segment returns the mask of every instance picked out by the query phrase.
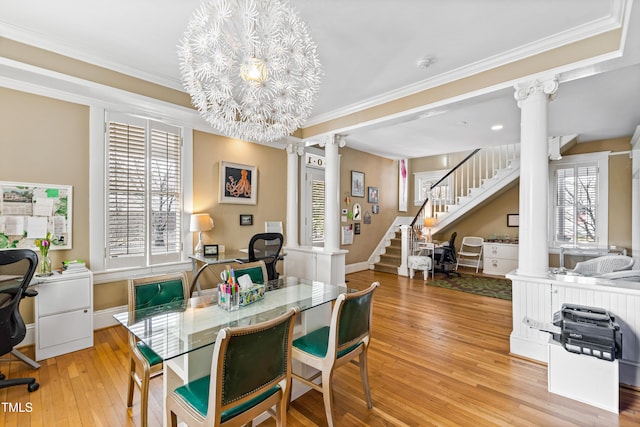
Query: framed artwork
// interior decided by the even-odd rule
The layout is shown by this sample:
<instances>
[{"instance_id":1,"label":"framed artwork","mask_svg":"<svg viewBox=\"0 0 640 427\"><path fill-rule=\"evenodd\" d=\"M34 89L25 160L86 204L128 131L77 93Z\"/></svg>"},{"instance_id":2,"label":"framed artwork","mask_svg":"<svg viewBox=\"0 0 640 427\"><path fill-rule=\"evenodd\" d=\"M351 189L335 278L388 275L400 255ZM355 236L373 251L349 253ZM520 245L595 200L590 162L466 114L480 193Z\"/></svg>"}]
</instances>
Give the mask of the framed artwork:
<instances>
[{"instance_id":1,"label":"framed artwork","mask_svg":"<svg viewBox=\"0 0 640 427\"><path fill-rule=\"evenodd\" d=\"M352 219L355 221L359 221L363 218L362 217L361 207L359 203L355 203L353 206L353 211L352 209L353 214Z\"/></svg>"},{"instance_id":2,"label":"framed artwork","mask_svg":"<svg viewBox=\"0 0 640 427\"><path fill-rule=\"evenodd\" d=\"M209 245L204 245L203 255L206 257L217 256L218 254L218 245L216 244L213 244Z\"/></svg>"},{"instance_id":3,"label":"framed artwork","mask_svg":"<svg viewBox=\"0 0 640 427\"><path fill-rule=\"evenodd\" d=\"M510 227L519 227L519 214L507 214L507 226Z\"/></svg>"},{"instance_id":4,"label":"framed artwork","mask_svg":"<svg viewBox=\"0 0 640 427\"><path fill-rule=\"evenodd\" d=\"M377 187L368 187L368 203L377 204L379 199L379 191Z\"/></svg>"},{"instance_id":5,"label":"framed artwork","mask_svg":"<svg viewBox=\"0 0 640 427\"><path fill-rule=\"evenodd\" d=\"M399 205L398 210L402 212L407 212L408 186L408 181L407 183L408 174L407 159L400 159L399 162L399 193Z\"/></svg>"},{"instance_id":6,"label":"framed artwork","mask_svg":"<svg viewBox=\"0 0 640 427\"><path fill-rule=\"evenodd\" d=\"M351 196L356 197L364 197L365 186L364 184L365 180L365 176L363 172L351 171Z\"/></svg>"},{"instance_id":7,"label":"framed artwork","mask_svg":"<svg viewBox=\"0 0 640 427\"><path fill-rule=\"evenodd\" d=\"M373 214L378 214L379 212L379 205L374 205L373 204L372 209Z\"/></svg>"},{"instance_id":8,"label":"framed artwork","mask_svg":"<svg viewBox=\"0 0 640 427\"><path fill-rule=\"evenodd\" d=\"M361 233L360 228L360 223L355 223L354 226L354 234L359 235Z\"/></svg>"},{"instance_id":9,"label":"framed artwork","mask_svg":"<svg viewBox=\"0 0 640 427\"><path fill-rule=\"evenodd\" d=\"M240 225L243 226L249 226L253 225L253 215L251 214L240 214Z\"/></svg>"},{"instance_id":10,"label":"framed artwork","mask_svg":"<svg viewBox=\"0 0 640 427\"><path fill-rule=\"evenodd\" d=\"M245 165L221 161L220 164L220 174L219 203L254 204L255 205L257 201L257 170L256 166Z\"/></svg>"}]
</instances>

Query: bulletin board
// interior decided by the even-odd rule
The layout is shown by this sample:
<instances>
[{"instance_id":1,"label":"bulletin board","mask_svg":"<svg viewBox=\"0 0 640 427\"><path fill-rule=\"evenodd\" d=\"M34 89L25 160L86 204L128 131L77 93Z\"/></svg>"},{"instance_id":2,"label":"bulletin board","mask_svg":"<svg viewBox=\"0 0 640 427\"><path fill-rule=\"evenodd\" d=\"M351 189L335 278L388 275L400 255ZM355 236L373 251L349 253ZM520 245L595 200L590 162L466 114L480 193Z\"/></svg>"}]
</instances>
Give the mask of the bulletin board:
<instances>
[{"instance_id":1,"label":"bulletin board","mask_svg":"<svg viewBox=\"0 0 640 427\"><path fill-rule=\"evenodd\" d=\"M36 239L45 237L49 231L52 236L52 249L72 249L72 186L10 182L0 181L0 249L11 248L32 248Z\"/></svg>"}]
</instances>

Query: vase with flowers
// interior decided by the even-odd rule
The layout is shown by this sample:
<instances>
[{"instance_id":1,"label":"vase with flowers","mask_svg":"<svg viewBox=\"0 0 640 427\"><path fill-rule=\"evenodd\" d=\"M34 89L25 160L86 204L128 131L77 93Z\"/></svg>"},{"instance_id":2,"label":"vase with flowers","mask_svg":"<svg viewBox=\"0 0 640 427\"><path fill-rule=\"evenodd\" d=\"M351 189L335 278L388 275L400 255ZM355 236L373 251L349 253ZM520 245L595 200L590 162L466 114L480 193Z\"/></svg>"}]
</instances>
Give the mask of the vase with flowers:
<instances>
[{"instance_id":1,"label":"vase with flowers","mask_svg":"<svg viewBox=\"0 0 640 427\"><path fill-rule=\"evenodd\" d=\"M51 232L47 232L46 238L40 239L36 239L35 244L38 248L41 254L41 258L39 272L38 276L48 276L52 274L51 267L51 261L48 255L49 249L51 248L52 240Z\"/></svg>"}]
</instances>

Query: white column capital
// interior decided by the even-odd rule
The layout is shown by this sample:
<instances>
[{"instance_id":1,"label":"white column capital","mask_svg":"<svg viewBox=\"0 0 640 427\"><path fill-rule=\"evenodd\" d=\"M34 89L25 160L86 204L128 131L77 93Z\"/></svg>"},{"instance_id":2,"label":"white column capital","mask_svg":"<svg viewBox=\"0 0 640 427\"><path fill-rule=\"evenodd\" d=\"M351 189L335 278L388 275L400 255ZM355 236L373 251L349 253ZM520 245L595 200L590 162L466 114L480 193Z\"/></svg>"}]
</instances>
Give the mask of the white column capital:
<instances>
[{"instance_id":1,"label":"white column capital","mask_svg":"<svg viewBox=\"0 0 640 427\"><path fill-rule=\"evenodd\" d=\"M313 137L308 140L306 145L317 145L321 147L325 147L329 145L338 145L339 148L342 148L346 146L346 139L344 135L336 134L323 134L325 135L320 135Z\"/></svg>"},{"instance_id":2,"label":"white column capital","mask_svg":"<svg viewBox=\"0 0 640 427\"><path fill-rule=\"evenodd\" d=\"M296 154L299 156L302 156L304 152L304 148L302 144L300 143L290 142L286 147L286 149L287 153L291 155Z\"/></svg>"},{"instance_id":3,"label":"white column capital","mask_svg":"<svg viewBox=\"0 0 640 427\"><path fill-rule=\"evenodd\" d=\"M559 85L557 76L546 79L538 79L531 81L517 84L514 88L515 90L514 97L516 100L519 107L521 107L523 101L533 94L543 94L547 96L549 100L553 100L557 92Z\"/></svg>"}]
</instances>

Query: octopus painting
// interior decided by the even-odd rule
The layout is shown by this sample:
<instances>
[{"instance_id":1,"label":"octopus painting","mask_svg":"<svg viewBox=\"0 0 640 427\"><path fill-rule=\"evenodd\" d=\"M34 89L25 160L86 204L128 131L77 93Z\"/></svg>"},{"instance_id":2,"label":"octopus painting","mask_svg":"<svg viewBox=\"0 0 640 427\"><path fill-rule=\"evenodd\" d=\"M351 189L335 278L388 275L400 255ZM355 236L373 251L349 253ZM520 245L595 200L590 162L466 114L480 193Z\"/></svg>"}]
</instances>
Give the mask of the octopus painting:
<instances>
[{"instance_id":1,"label":"octopus painting","mask_svg":"<svg viewBox=\"0 0 640 427\"><path fill-rule=\"evenodd\" d=\"M226 183L225 184L225 190L231 197L250 198L252 192L250 179L248 175L249 173L245 168L240 171L240 178L237 182L236 179L233 175L229 175Z\"/></svg>"}]
</instances>

